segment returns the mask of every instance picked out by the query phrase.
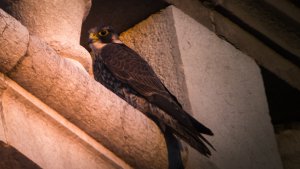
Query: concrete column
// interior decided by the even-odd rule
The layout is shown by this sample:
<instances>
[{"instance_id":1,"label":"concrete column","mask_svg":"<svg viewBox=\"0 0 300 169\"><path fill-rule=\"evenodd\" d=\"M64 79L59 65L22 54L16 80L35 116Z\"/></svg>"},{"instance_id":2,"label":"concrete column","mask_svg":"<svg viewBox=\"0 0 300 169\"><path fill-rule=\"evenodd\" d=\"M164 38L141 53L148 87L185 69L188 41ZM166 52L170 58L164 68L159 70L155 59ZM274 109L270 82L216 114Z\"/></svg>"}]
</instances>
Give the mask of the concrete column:
<instances>
[{"instance_id":1,"label":"concrete column","mask_svg":"<svg viewBox=\"0 0 300 169\"><path fill-rule=\"evenodd\" d=\"M53 48L54 48L59 55L64 57L73 59L81 63L84 68L89 71L91 70L91 59L89 54L83 47L79 45L80 38L81 28L82 23L88 13L91 6L91 0L54 0L56 1L42 0L37 1L35 0L20 0L16 1L12 0L9 0L10 8L10 13L16 18L24 25L28 28L29 32L40 37L44 40Z\"/></svg>"}]
</instances>

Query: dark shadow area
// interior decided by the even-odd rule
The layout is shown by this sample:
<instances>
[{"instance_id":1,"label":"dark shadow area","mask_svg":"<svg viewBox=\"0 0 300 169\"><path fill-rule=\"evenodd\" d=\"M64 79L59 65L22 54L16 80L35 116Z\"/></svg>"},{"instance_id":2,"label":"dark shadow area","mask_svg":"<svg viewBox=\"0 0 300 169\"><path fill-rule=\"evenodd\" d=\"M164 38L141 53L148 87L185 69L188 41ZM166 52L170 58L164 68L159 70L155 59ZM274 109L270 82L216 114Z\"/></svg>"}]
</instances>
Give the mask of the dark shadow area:
<instances>
[{"instance_id":1,"label":"dark shadow area","mask_svg":"<svg viewBox=\"0 0 300 169\"><path fill-rule=\"evenodd\" d=\"M300 67L300 57L278 44L269 37L260 32L246 23L246 21L242 20L237 16L232 13L232 12L221 6L217 5L218 6L214 6L214 9L222 15L227 18L240 27L251 34L267 46L269 47L276 52L286 59L292 62L299 67ZM294 32L298 33L300 29L300 25L296 22L271 6L267 5L264 2L256 1L262 9L260 10L265 10L265 12L271 15L273 15L274 20L279 22L278 23L278 24L289 32Z\"/></svg>"},{"instance_id":2,"label":"dark shadow area","mask_svg":"<svg viewBox=\"0 0 300 169\"><path fill-rule=\"evenodd\" d=\"M0 141L0 168L3 169L38 169L42 168L40 167L32 161L17 150L13 147L4 143L5 142Z\"/></svg>"},{"instance_id":3,"label":"dark shadow area","mask_svg":"<svg viewBox=\"0 0 300 169\"><path fill-rule=\"evenodd\" d=\"M105 25L109 25L113 26L117 33L120 33L128 29L141 21L145 19L152 14L155 13L168 6L168 4L161 0L93 0L91 9L85 21L83 22L81 34L81 39L80 41L82 46L83 46L89 50L87 45L88 35L88 30L93 27L100 25L98 24Z\"/></svg>"},{"instance_id":4,"label":"dark shadow area","mask_svg":"<svg viewBox=\"0 0 300 169\"><path fill-rule=\"evenodd\" d=\"M264 68L260 67L264 82L265 88L266 93L272 122L274 125L281 124L300 122L300 91L292 87L287 83L284 81L280 79L275 75Z\"/></svg>"},{"instance_id":5,"label":"dark shadow area","mask_svg":"<svg viewBox=\"0 0 300 169\"><path fill-rule=\"evenodd\" d=\"M7 12L9 11L9 2L6 0L0 0L0 8Z\"/></svg>"},{"instance_id":6,"label":"dark shadow area","mask_svg":"<svg viewBox=\"0 0 300 169\"><path fill-rule=\"evenodd\" d=\"M300 8L300 1L298 0L288 0L291 2L296 6Z\"/></svg>"}]
</instances>

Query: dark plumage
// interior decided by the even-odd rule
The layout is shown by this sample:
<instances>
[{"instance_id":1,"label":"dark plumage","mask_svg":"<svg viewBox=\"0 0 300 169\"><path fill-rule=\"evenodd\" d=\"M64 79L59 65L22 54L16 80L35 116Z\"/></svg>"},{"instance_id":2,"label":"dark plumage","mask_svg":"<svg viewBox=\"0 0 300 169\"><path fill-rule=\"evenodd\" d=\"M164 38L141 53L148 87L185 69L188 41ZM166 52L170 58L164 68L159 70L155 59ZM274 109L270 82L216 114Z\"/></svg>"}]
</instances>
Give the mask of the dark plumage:
<instances>
[{"instance_id":1,"label":"dark plumage","mask_svg":"<svg viewBox=\"0 0 300 169\"><path fill-rule=\"evenodd\" d=\"M214 148L201 134L213 135L212 131L193 118L192 116L185 112L175 96L171 94L157 76L151 67L141 56L121 42L116 34L111 27L107 26L106 27L94 28L89 31L89 37L90 46L94 54L93 63L93 67L95 79L139 110L149 116L158 119L161 124L169 129L176 135L184 140L201 153L207 156L212 154L205 144L205 143Z\"/></svg>"}]
</instances>

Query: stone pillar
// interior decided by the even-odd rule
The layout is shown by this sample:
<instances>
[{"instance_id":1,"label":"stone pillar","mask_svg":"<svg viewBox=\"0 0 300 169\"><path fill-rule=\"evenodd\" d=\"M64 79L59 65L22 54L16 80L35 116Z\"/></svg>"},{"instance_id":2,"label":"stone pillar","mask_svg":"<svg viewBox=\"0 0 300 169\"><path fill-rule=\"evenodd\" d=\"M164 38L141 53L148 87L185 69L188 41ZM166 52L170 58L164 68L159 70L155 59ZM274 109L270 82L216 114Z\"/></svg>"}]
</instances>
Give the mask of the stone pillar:
<instances>
[{"instance_id":1,"label":"stone pillar","mask_svg":"<svg viewBox=\"0 0 300 169\"><path fill-rule=\"evenodd\" d=\"M42 0L37 1L35 0L9 0L10 9L10 13L16 18L21 21L21 23L27 27L30 33L38 36L47 42L51 47L55 49L57 53L61 56L75 60L81 63L84 68L88 71L91 71L91 66L92 62L89 54L83 47L79 45L82 21L84 20L88 13L90 9L91 5L91 0L54 0L56 1Z\"/></svg>"}]
</instances>

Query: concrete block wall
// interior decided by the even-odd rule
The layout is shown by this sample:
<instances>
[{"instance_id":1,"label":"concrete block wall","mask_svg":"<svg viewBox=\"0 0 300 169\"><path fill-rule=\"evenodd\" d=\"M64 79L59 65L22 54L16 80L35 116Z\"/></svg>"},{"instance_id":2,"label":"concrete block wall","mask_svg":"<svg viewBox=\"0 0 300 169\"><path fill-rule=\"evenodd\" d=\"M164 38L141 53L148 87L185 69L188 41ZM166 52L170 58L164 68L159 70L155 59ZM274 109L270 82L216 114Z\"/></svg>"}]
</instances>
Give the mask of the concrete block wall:
<instances>
[{"instance_id":1,"label":"concrete block wall","mask_svg":"<svg viewBox=\"0 0 300 169\"><path fill-rule=\"evenodd\" d=\"M121 39L128 45L136 50L148 60L153 63L155 70L162 78L166 84L174 83L174 79L168 70L172 67L176 69L172 73L183 71L181 79L185 79L185 82L180 85L168 85L168 87L175 88L171 91L182 91L188 97L187 102L191 105L192 113L195 117L213 130L215 134L213 138L208 138L216 148L218 152L213 152L213 156L209 159L204 158L195 151L191 149L189 151L189 159L186 166L188 168L232 168L247 169L251 168L272 169L281 169L282 165L278 152L273 129L271 123L268 111L267 103L260 71L256 63L249 57L241 52L225 41L218 38L215 34L175 7L172 6L157 14L153 15L141 23L122 34ZM155 60L160 60L163 58L171 58L171 61L164 61L163 64L156 64ZM174 92L177 97L181 98L181 96ZM171 48L164 43L170 43ZM165 52L169 50L174 52ZM164 42L163 46L160 42Z\"/></svg>"}]
</instances>

